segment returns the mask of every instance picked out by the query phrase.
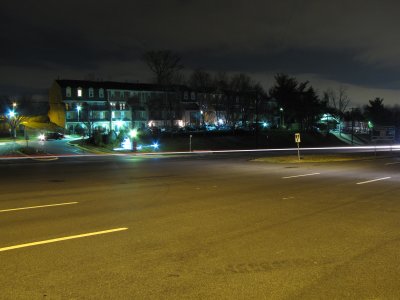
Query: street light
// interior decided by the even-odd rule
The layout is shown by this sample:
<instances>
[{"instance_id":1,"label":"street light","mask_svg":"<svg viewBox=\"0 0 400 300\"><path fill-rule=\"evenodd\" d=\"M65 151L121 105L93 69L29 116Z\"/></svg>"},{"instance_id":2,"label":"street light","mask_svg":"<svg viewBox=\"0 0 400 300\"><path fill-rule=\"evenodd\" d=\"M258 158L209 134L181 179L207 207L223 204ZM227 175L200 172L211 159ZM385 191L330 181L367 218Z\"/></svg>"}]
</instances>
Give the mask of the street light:
<instances>
[{"instance_id":1,"label":"street light","mask_svg":"<svg viewBox=\"0 0 400 300\"><path fill-rule=\"evenodd\" d=\"M9 120L10 132L11 133L14 140L16 139L16 129L17 123L15 117L16 117L16 113L13 108L13 110L10 110L8 114Z\"/></svg>"},{"instance_id":2,"label":"street light","mask_svg":"<svg viewBox=\"0 0 400 300\"><path fill-rule=\"evenodd\" d=\"M131 138L132 147L132 151L135 152L137 151L136 141L137 133L138 135L137 129L131 129L129 134Z\"/></svg>"},{"instance_id":3,"label":"street light","mask_svg":"<svg viewBox=\"0 0 400 300\"><path fill-rule=\"evenodd\" d=\"M283 129L284 125L284 121L283 112L284 110L281 106L280 110L281 116L281 121L280 119L281 123L281 126Z\"/></svg>"},{"instance_id":4,"label":"street light","mask_svg":"<svg viewBox=\"0 0 400 300\"><path fill-rule=\"evenodd\" d=\"M13 110L9 112L9 118L14 118L15 116L15 111Z\"/></svg>"},{"instance_id":5,"label":"street light","mask_svg":"<svg viewBox=\"0 0 400 300\"><path fill-rule=\"evenodd\" d=\"M79 113L82 107L79 105L78 104L76 108L77 112L77 120L79 128L80 128L79 119Z\"/></svg>"}]
</instances>

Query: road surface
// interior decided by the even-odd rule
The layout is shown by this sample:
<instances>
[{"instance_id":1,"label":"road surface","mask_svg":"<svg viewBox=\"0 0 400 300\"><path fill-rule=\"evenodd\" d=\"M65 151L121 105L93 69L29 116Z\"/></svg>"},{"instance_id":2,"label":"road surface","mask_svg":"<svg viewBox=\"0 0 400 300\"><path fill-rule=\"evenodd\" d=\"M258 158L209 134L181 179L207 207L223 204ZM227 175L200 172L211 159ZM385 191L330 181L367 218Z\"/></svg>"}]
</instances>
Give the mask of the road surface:
<instances>
[{"instance_id":1,"label":"road surface","mask_svg":"<svg viewBox=\"0 0 400 300\"><path fill-rule=\"evenodd\" d=\"M1 181L0 212L0 299L194 299L398 299L400 295L399 249L400 245L400 161L398 157L350 162L315 164L268 164L249 161L252 155L203 155L162 158L115 157L75 157L50 160L0 160Z\"/></svg>"}]
</instances>

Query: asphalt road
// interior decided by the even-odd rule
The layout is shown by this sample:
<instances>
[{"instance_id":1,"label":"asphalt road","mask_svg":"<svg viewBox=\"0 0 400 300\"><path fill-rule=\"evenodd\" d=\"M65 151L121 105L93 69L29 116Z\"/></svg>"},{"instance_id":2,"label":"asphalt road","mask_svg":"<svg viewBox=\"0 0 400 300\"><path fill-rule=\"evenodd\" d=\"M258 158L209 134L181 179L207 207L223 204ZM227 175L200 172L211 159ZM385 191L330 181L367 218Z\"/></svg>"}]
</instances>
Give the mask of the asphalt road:
<instances>
[{"instance_id":1,"label":"asphalt road","mask_svg":"<svg viewBox=\"0 0 400 300\"><path fill-rule=\"evenodd\" d=\"M235 155L201 155L164 158L112 157L77 157L42 160L1 160L0 233L0 299L311 299L398 299L400 275L400 159L396 157L382 159L322 164L271 164L250 162L248 154Z\"/></svg>"}]
</instances>

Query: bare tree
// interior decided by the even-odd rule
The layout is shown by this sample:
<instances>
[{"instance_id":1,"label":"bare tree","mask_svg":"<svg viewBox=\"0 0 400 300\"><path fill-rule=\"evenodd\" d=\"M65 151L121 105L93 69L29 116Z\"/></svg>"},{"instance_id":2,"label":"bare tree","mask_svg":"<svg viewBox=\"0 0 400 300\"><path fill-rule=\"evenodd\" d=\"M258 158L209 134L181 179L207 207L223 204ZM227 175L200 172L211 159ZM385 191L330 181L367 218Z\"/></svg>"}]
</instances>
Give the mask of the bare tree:
<instances>
[{"instance_id":1,"label":"bare tree","mask_svg":"<svg viewBox=\"0 0 400 300\"><path fill-rule=\"evenodd\" d=\"M176 97L169 95L171 89L166 87L169 86L176 85L182 83L183 77L180 72L183 68L180 55L169 50L155 50L146 52L143 56L143 59L146 63L155 76L155 82L161 86L164 94L164 108L166 112L166 119L169 119L171 128L173 125L173 120L175 117L176 112L175 111L178 104Z\"/></svg>"},{"instance_id":2,"label":"bare tree","mask_svg":"<svg viewBox=\"0 0 400 300\"><path fill-rule=\"evenodd\" d=\"M200 69L196 69L191 75L189 79L189 86L197 92L198 94L197 100L198 102L201 115L201 125L204 125L205 120L209 119L209 117L212 112L210 111L211 105L211 92L214 90L212 76L207 72Z\"/></svg>"},{"instance_id":3,"label":"bare tree","mask_svg":"<svg viewBox=\"0 0 400 300\"><path fill-rule=\"evenodd\" d=\"M143 59L155 76L155 81L157 84L164 85L172 84L175 77L179 71L183 69L183 65L181 63L181 57L180 55L169 50L154 50L152 51L148 51L143 55Z\"/></svg>"},{"instance_id":4,"label":"bare tree","mask_svg":"<svg viewBox=\"0 0 400 300\"><path fill-rule=\"evenodd\" d=\"M345 114L347 108L350 103L350 99L347 94L346 88L342 86L340 86L336 91L332 89L327 89L323 94L323 98L332 109L333 109L334 113L339 121L339 132L341 135L341 121L342 121Z\"/></svg>"}]
</instances>

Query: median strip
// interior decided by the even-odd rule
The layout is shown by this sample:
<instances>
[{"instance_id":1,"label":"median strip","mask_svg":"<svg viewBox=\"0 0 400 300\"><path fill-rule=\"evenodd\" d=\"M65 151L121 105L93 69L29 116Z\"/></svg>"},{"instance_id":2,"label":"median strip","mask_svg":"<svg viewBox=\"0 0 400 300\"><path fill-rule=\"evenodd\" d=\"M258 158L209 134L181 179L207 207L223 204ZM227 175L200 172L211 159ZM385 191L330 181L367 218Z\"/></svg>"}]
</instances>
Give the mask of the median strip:
<instances>
[{"instance_id":1,"label":"median strip","mask_svg":"<svg viewBox=\"0 0 400 300\"><path fill-rule=\"evenodd\" d=\"M117 229L113 229L107 230L94 232L77 235L69 236L58 238L46 240L35 242L28 243L11 246L0 248L0 252L12 250L39 245L53 243L68 240L86 237L98 235L111 233L126 230L129 228L115 228Z\"/></svg>"},{"instance_id":2,"label":"median strip","mask_svg":"<svg viewBox=\"0 0 400 300\"><path fill-rule=\"evenodd\" d=\"M296 175L292 176L282 177L282 179L286 179L300 177L311 176L318 175L321 173L312 173L308 174Z\"/></svg>"},{"instance_id":3,"label":"median strip","mask_svg":"<svg viewBox=\"0 0 400 300\"><path fill-rule=\"evenodd\" d=\"M382 177L384 178L380 178L367 181L356 183L358 185L366 184L368 183L384 180L392 178L390 177Z\"/></svg>"},{"instance_id":4,"label":"median strip","mask_svg":"<svg viewBox=\"0 0 400 300\"><path fill-rule=\"evenodd\" d=\"M61 206L76 204L79 202L69 202L67 203L62 203L52 204L36 206L24 207L20 208L16 208L0 210L0 213L5 212L15 211L24 210L40 208L48 207Z\"/></svg>"}]
</instances>

